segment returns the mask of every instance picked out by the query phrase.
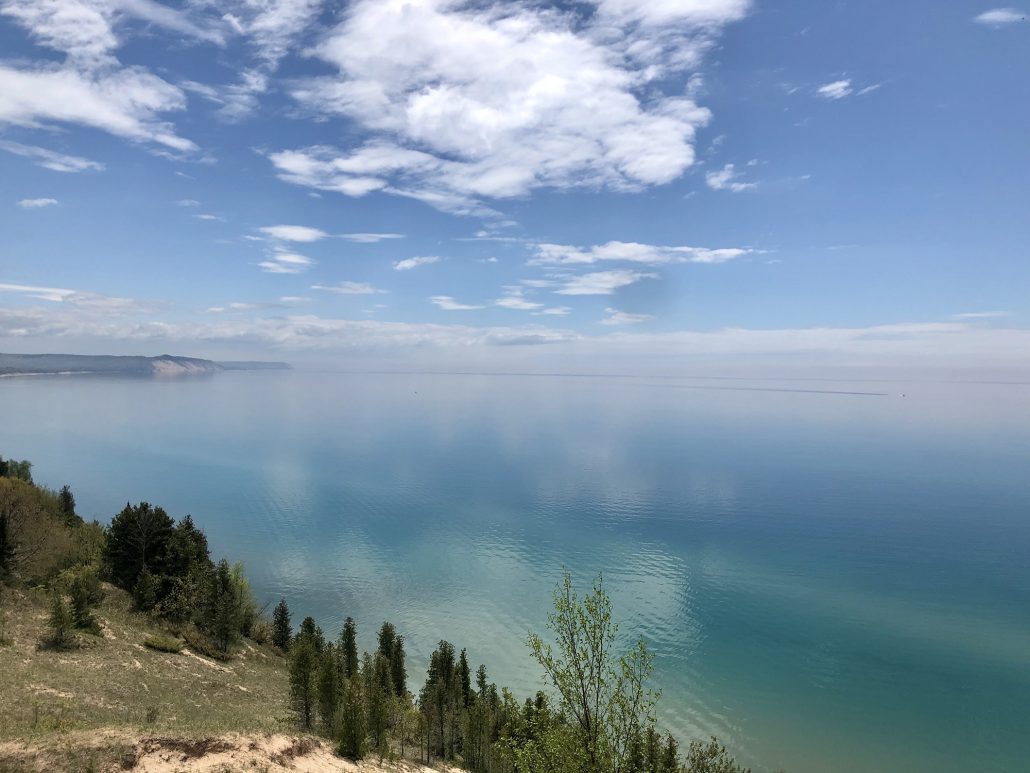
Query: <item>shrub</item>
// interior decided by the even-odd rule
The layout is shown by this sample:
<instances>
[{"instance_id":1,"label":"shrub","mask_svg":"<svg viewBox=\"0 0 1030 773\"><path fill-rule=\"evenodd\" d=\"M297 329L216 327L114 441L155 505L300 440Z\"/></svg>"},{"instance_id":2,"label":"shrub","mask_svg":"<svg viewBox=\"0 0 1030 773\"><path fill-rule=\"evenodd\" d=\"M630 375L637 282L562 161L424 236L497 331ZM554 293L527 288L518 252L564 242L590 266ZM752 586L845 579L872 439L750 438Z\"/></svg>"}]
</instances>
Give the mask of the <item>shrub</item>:
<instances>
[{"instance_id":1,"label":"shrub","mask_svg":"<svg viewBox=\"0 0 1030 773\"><path fill-rule=\"evenodd\" d=\"M51 609L48 622L49 626L49 638L46 643L52 648L61 650L73 648L78 644L74 633L74 619L62 593L56 587L51 590Z\"/></svg>"},{"instance_id":2,"label":"shrub","mask_svg":"<svg viewBox=\"0 0 1030 773\"><path fill-rule=\"evenodd\" d=\"M168 653L177 654L181 652L183 644L181 640L172 637L156 634L147 636L143 643L145 647L154 650Z\"/></svg>"}]
</instances>

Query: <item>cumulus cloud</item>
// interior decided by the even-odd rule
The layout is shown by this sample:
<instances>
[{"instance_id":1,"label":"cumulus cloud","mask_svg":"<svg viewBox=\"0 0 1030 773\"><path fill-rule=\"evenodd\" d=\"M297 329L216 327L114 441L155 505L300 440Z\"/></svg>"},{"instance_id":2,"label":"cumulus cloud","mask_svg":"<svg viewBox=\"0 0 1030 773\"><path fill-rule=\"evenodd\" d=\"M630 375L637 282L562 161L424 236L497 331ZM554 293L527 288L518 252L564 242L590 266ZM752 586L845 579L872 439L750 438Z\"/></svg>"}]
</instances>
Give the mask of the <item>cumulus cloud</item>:
<instances>
[{"instance_id":1,"label":"cumulus cloud","mask_svg":"<svg viewBox=\"0 0 1030 773\"><path fill-rule=\"evenodd\" d=\"M605 309L606 313L610 316L600 320L600 324L614 326L637 324L645 322L653 319L653 315L628 313L610 307Z\"/></svg>"},{"instance_id":2,"label":"cumulus cloud","mask_svg":"<svg viewBox=\"0 0 1030 773\"><path fill-rule=\"evenodd\" d=\"M601 245L593 246L585 249L567 245L544 243L535 245L535 256L529 261L530 265L564 265L591 264L607 261L616 261L654 265L676 263L722 263L749 254L752 250L744 248L722 248L714 249L686 246L661 246L631 242L611 241Z\"/></svg>"},{"instance_id":3,"label":"cumulus cloud","mask_svg":"<svg viewBox=\"0 0 1030 773\"><path fill-rule=\"evenodd\" d=\"M431 302L441 309L447 311L455 311L476 310L486 308L482 305L464 304L456 301L453 296L434 296L430 298Z\"/></svg>"},{"instance_id":4,"label":"cumulus cloud","mask_svg":"<svg viewBox=\"0 0 1030 773\"><path fill-rule=\"evenodd\" d=\"M375 287L371 284L351 281L343 281L335 285L311 285L312 289L328 292L341 295L366 295L384 293L387 291Z\"/></svg>"},{"instance_id":5,"label":"cumulus cloud","mask_svg":"<svg viewBox=\"0 0 1030 773\"><path fill-rule=\"evenodd\" d=\"M738 179L740 174L736 169L734 163L728 163L720 170L707 172L705 176L706 183L711 189L719 191L726 190L737 193L755 189L758 184L751 182L742 182Z\"/></svg>"},{"instance_id":6,"label":"cumulus cloud","mask_svg":"<svg viewBox=\"0 0 1030 773\"><path fill-rule=\"evenodd\" d=\"M852 82L850 79L842 79L819 86L816 90L817 95L826 99L837 100L848 96L853 93Z\"/></svg>"},{"instance_id":7,"label":"cumulus cloud","mask_svg":"<svg viewBox=\"0 0 1030 773\"><path fill-rule=\"evenodd\" d=\"M658 274L629 270L612 270L584 274L565 278L562 285L553 292L562 295L611 295L619 288L634 284L644 279L658 279Z\"/></svg>"},{"instance_id":8,"label":"cumulus cloud","mask_svg":"<svg viewBox=\"0 0 1030 773\"><path fill-rule=\"evenodd\" d=\"M260 232L275 239L286 241L307 243L322 240L330 235L325 232L316 228L306 226L294 225L276 225L259 228Z\"/></svg>"},{"instance_id":9,"label":"cumulus cloud","mask_svg":"<svg viewBox=\"0 0 1030 773\"><path fill-rule=\"evenodd\" d=\"M974 21L980 24L997 27L1009 25L1018 22L1027 20L1026 13L1013 8L996 8L984 12L974 17Z\"/></svg>"},{"instance_id":10,"label":"cumulus cloud","mask_svg":"<svg viewBox=\"0 0 1030 773\"><path fill-rule=\"evenodd\" d=\"M81 157L59 153L42 147L27 145L10 141L0 140L0 150L16 155L32 159L40 166L55 171L70 173L89 171L101 171L105 168L104 164Z\"/></svg>"},{"instance_id":11,"label":"cumulus cloud","mask_svg":"<svg viewBox=\"0 0 1030 773\"><path fill-rule=\"evenodd\" d=\"M53 198L28 198L17 201L17 205L24 209L35 209L44 208L56 205L60 202Z\"/></svg>"},{"instance_id":12,"label":"cumulus cloud","mask_svg":"<svg viewBox=\"0 0 1030 773\"><path fill-rule=\"evenodd\" d=\"M457 3L446 1L359 0L311 52L337 70L334 75L300 80L291 92L300 103L317 114L346 116L365 129L370 138L364 146L346 152L323 146L279 151L268 155L284 181L358 197L377 190L412 197L444 210L461 214L489 214L481 199L520 197L537 188L587 187L632 190L671 182L694 162L694 133L710 120L710 113L674 88L663 94L663 78L696 65L724 25L744 17L750 4L744 0L642 3L614 0L595 3L596 13L584 15L520 3Z\"/></svg>"},{"instance_id":13,"label":"cumulus cloud","mask_svg":"<svg viewBox=\"0 0 1030 773\"><path fill-rule=\"evenodd\" d=\"M413 269L423 265L433 264L438 262L442 259L437 256L417 256L394 262L393 266L396 271L404 271Z\"/></svg>"}]
</instances>

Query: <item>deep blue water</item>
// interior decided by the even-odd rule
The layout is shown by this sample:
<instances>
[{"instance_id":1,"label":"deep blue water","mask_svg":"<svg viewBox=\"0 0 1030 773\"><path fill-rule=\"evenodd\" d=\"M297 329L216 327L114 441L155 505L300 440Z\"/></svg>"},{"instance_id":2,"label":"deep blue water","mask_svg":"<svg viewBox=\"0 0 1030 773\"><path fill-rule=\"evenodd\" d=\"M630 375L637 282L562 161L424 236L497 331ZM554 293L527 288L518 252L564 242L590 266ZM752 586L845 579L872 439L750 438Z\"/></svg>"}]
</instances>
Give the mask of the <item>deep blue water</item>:
<instances>
[{"instance_id":1,"label":"deep blue water","mask_svg":"<svg viewBox=\"0 0 1030 773\"><path fill-rule=\"evenodd\" d=\"M642 635L656 652L662 721L682 736L715 734L756 771L1025 771L1030 769L1030 386L477 376L308 374L296 373L224 373L212 378L172 381L78 377L0 379L0 455L34 459L38 482L72 485L82 512L106 520L128 500L148 499L177 516L193 513L217 552L244 560L261 600L288 599L296 619L310 613L334 636L346 614L356 618L366 647L382 619L392 620L407 638L413 682L437 640L446 637L488 667L492 678L526 695L540 683L523 641L528 630L543 631L553 585L566 565L583 584L602 570L626 637Z\"/></svg>"}]
</instances>

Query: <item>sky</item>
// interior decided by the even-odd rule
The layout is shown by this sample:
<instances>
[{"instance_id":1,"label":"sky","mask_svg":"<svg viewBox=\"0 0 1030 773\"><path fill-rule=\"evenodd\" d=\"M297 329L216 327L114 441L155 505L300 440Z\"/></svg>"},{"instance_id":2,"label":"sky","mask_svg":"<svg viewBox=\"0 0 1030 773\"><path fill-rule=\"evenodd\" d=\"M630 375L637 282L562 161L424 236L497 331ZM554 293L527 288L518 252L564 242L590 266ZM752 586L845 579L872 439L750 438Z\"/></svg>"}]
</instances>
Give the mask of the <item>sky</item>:
<instances>
[{"instance_id":1,"label":"sky","mask_svg":"<svg viewBox=\"0 0 1030 773\"><path fill-rule=\"evenodd\" d=\"M414 0L0 0L0 351L192 355L384 366L646 370L761 363L764 367L925 367L996 373L1030 368L1030 8L961 1L585 0L581 2Z\"/></svg>"}]
</instances>

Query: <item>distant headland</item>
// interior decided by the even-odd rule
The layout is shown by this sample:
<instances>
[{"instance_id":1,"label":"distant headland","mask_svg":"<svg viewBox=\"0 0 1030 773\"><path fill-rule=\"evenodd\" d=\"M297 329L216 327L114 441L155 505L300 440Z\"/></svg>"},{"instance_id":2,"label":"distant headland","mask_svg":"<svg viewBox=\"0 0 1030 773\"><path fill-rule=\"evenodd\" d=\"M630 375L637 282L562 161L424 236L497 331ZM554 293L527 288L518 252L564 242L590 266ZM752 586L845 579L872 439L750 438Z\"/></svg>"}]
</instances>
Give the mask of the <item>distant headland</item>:
<instances>
[{"instance_id":1,"label":"distant headland","mask_svg":"<svg viewBox=\"0 0 1030 773\"><path fill-rule=\"evenodd\" d=\"M292 366L284 362L242 361L219 361L163 354L154 357L136 356L51 354L10 354L0 353L0 376L31 375L95 374L151 376L172 376L208 374L230 370L289 370Z\"/></svg>"}]
</instances>

